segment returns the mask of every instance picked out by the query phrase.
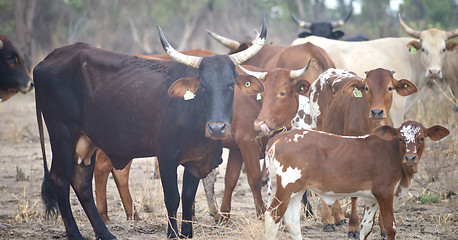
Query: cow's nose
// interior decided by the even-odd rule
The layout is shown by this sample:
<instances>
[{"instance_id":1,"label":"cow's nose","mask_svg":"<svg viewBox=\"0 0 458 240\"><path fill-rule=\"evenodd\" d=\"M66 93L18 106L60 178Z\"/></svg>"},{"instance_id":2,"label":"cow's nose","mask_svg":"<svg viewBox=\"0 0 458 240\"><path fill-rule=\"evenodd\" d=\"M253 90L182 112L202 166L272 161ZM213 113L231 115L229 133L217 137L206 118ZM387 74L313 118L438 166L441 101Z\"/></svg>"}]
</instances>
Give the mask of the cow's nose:
<instances>
[{"instance_id":1,"label":"cow's nose","mask_svg":"<svg viewBox=\"0 0 458 240\"><path fill-rule=\"evenodd\" d=\"M406 154L405 159L408 163L409 161L412 162L416 160L416 156L414 155L407 155Z\"/></svg>"},{"instance_id":2,"label":"cow's nose","mask_svg":"<svg viewBox=\"0 0 458 240\"><path fill-rule=\"evenodd\" d=\"M226 128L226 124L224 123L211 123L209 124L208 125L208 131L211 137L223 137L225 136Z\"/></svg>"},{"instance_id":3,"label":"cow's nose","mask_svg":"<svg viewBox=\"0 0 458 240\"><path fill-rule=\"evenodd\" d=\"M441 75L441 70L439 69L429 69L428 71L430 76L435 77L439 77L440 79Z\"/></svg>"},{"instance_id":4,"label":"cow's nose","mask_svg":"<svg viewBox=\"0 0 458 240\"><path fill-rule=\"evenodd\" d=\"M371 110L371 116L374 117L382 117L383 115L383 113L384 111L380 109L374 109L376 110Z\"/></svg>"}]
</instances>

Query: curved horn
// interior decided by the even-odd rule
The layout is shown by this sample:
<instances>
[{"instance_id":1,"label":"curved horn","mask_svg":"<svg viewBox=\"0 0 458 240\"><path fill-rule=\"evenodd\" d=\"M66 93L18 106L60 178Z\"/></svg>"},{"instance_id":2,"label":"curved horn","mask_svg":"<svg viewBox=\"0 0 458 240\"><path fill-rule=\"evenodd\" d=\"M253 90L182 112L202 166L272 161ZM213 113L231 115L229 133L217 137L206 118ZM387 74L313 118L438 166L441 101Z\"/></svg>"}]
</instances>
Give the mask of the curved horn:
<instances>
[{"instance_id":1,"label":"curved horn","mask_svg":"<svg viewBox=\"0 0 458 240\"><path fill-rule=\"evenodd\" d=\"M312 23L308 22L298 19L293 15L291 15L292 19L301 27L308 29L310 29L311 25L311 24Z\"/></svg>"},{"instance_id":2,"label":"curved horn","mask_svg":"<svg viewBox=\"0 0 458 240\"><path fill-rule=\"evenodd\" d=\"M161 43L164 50L171 58L181 63L192 67L198 69L201 61L202 61L202 57L191 56L183 54L174 49L169 43L165 37L160 27L158 26L157 25L160 36Z\"/></svg>"},{"instance_id":3,"label":"curved horn","mask_svg":"<svg viewBox=\"0 0 458 240\"><path fill-rule=\"evenodd\" d=\"M446 32L447 36L447 39L453 38L457 36L458 36L458 29L454 29L456 30L448 31Z\"/></svg>"},{"instance_id":4,"label":"curved horn","mask_svg":"<svg viewBox=\"0 0 458 240\"><path fill-rule=\"evenodd\" d=\"M240 52L229 55L229 56L235 65L238 65L244 62L253 56L257 53L258 53L264 44L266 39L267 29L266 24L265 17L264 17L262 30L261 31L260 35L253 41L253 45L246 49Z\"/></svg>"},{"instance_id":5,"label":"curved horn","mask_svg":"<svg viewBox=\"0 0 458 240\"><path fill-rule=\"evenodd\" d=\"M0 40L0 50L4 49L3 48L3 42L4 41Z\"/></svg>"},{"instance_id":6,"label":"curved horn","mask_svg":"<svg viewBox=\"0 0 458 240\"><path fill-rule=\"evenodd\" d=\"M340 20L331 22L332 27L335 28L339 27L345 24L351 16L353 11L352 8L350 12L344 20Z\"/></svg>"},{"instance_id":7,"label":"curved horn","mask_svg":"<svg viewBox=\"0 0 458 240\"><path fill-rule=\"evenodd\" d=\"M235 50L239 48L240 44L238 41L227 38L217 34L207 29L207 33L217 41L223 45L231 50Z\"/></svg>"},{"instance_id":8,"label":"curved horn","mask_svg":"<svg viewBox=\"0 0 458 240\"><path fill-rule=\"evenodd\" d=\"M291 70L290 74L290 78L293 79L298 77L304 74L308 69L313 58L310 58L307 64L304 68L297 70Z\"/></svg>"},{"instance_id":9,"label":"curved horn","mask_svg":"<svg viewBox=\"0 0 458 240\"><path fill-rule=\"evenodd\" d=\"M421 32L410 27L406 25L402 19L400 12L398 15L399 22L401 26L404 30L406 33L415 38L419 39L421 35Z\"/></svg>"},{"instance_id":10,"label":"curved horn","mask_svg":"<svg viewBox=\"0 0 458 240\"><path fill-rule=\"evenodd\" d=\"M260 80L264 80L267 73L268 72L262 72L252 71L245 68L240 65L238 66L245 74L250 75L251 75L259 79Z\"/></svg>"}]
</instances>

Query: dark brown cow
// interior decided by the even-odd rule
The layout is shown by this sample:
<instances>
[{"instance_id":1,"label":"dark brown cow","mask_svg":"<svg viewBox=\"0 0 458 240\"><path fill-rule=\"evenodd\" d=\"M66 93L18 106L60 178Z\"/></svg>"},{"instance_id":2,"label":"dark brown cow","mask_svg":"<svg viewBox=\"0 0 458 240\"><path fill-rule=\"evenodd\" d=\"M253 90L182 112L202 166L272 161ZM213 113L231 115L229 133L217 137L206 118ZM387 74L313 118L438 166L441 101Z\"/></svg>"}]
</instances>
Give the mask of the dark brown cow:
<instances>
[{"instance_id":1,"label":"dark brown cow","mask_svg":"<svg viewBox=\"0 0 458 240\"><path fill-rule=\"evenodd\" d=\"M299 95L282 96L283 87L288 82L264 82L264 104L255 123L255 129L268 135L273 133L272 129L293 126L293 128L322 130L336 134L354 136L367 134L374 128L383 124L392 124L388 112L391 106L393 90L399 90L399 94L408 95L416 92L416 86L406 80L395 81L390 71L382 69L373 70L369 72L365 81L352 72L340 69L327 69L313 84L307 96ZM336 228L331 222L331 214L326 204L322 203L322 220L325 231L332 231ZM337 201L332 208L336 226L344 223L344 217L340 208L340 203ZM354 224L350 226L352 235L358 233ZM356 207L352 212L351 223L355 222ZM360 95L354 95L355 86Z\"/></svg>"},{"instance_id":2,"label":"dark brown cow","mask_svg":"<svg viewBox=\"0 0 458 240\"><path fill-rule=\"evenodd\" d=\"M257 215L261 215L265 210L265 206L261 196L262 176L259 163L259 159L263 157L263 151L268 138L258 139L259 133L253 129L253 122L256 118L261 108L262 101L258 101L255 96L242 96L240 99L236 97L234 105L237 110L234 110L234 117L232 123L233 129L231 138L223 140L223 145L229 149L229 158L227 164L225 179L225 188L223 198L220 209L224 217L228 218L230 217L232 193L240 175L241 168L243 163L247 172L248 181L252 191ZM270 44L264 46L253 58L244 62L244 64L261 68L265 71L276 68L295 69L302 69L310 59L314 59L310 64L310 69L297 80L306 80L313 81L321 73L334 65L326 52L312 44L312 45L303 44L297 48ZM231 52L236 52L250 46L251 43L242 43L235 42L222 41L220 37L218 40L226 46L230 47ZM281 78L285 81L289 81L294 82L289 77ZM273 73L272 77L276 78L280 76Z\"/></svg>"},{"instance_id":3,"label":"dark brown cow","mask_svg":"<svg viewBox=\"0 0 458 240\"><path fill-rule=\"evenodd\" d=\"M4 102L14 95L19 92L23 93L27 93L33 89L33 85L32 80L24 59L22 55L8 37L0 34L0 102Z\"/></svg>"},{"instance_id":4,"label":"dark brown cow","mask_svg":"<svg viewBox=\"0 0 458 240\"><path fill-rule=\"evenodd\" d=\"M428 128L415 121L407 121L397 129L390 126L382 126L375 129L372 135L357 137L341 136L319 131L295 129L278 134L267 145L266 160L275 176L276 182L276 192L273 200L271 194L271 179L268 180L269 207L265 217L265 228L267 239L275 239L280 221L283 219L293 239L302 239L300 225L300 199L306 188L313 190L329 204L342 197L357 197L363 199L366 205L364 216L361 226L361 239L366 239L372 229L375 214L379 208L388 240L395 240L396 226L393 211L393 200L406 190L410 185L417 168L425 146L425 138L430 138L435 141L442 139L450 133L448 129L438 125Z\"/></svg>"},{"instance_id":5,"label":"dark brown cow","mask_svg":"<svg viewBox=\"0 0 458 240\"><path fill-rule=\"evenodd\" d=\"M92 190L92 179L95 159L89 159L95 146L100 147L108 156L116 169L123 169L133 158L152 156L158 157L168 221L167 237L193 237L192 218L193 214L192 207L200 178L204 177L221 162L222 145L220 139L230 134L233 111L234 89L239 88L247 94L262 88L262 83L236 74L235 66L256 54L265 42L266 29L265 22L260 35L250 48L233 55L220 55L201 57L185 55L172 48L159 28L163 49L175 60L151 60L102 50L80 43L56 49L34 68L37 116L44 162L44 178L42 188L42 196L48 216L59 209L68 237L72 239L83 239L73 217L69 200L70 185L72 186L94 229L97 239L115 239L107 229L95 205ZM177 224L177 211L180 201L176 169L179 164L185 166L182 194L182 225L180 234ZM53 154L52 169L48 170L43 137L42 115L48 130Z\"/></svg>"}]
</instances>

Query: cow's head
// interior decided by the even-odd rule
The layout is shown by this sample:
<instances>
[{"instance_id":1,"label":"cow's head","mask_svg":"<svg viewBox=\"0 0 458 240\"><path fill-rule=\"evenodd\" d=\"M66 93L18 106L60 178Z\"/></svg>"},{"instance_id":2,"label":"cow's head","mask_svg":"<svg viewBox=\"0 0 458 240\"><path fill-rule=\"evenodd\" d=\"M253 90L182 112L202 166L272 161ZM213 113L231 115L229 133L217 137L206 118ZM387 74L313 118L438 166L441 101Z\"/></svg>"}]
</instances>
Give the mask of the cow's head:
<instances>
[{"instance_id":1,"label":"cow's head","mask_svg":"<svg viewBox=\"0 0 458 240\"><path fill-rule=\"evenodd\" d=\"M405 79L397 80L393 77L394 71L379 68L366 72L366 78L363 82L356 80L349 82L343 87L341 91L348 95L355 97L366 98L370 110L368 114L370 119L379 121L383 121L383 124L392 124L387 119L389 116L389 111L392 105L393 91L395 91L402 96L407 96L418 91L416 85Z\"/></svg>"},{"instance_id":2,"label":"cow's head","mask_svg":"<svg viewBox=\"0 0 458 240\"><path fill-rule=\"evenodd\" d=\"M27 93L33 89L33 84L23 56L19 52L18 50L8 38L4 35L0 35L0 102L5 101L15 94L19 92L23 93Z\"/></svg>"},{"instance_id":3,"label":"cow's head","mask_svg":"<svg viewBox=\"0 0 458 240\"><path fill-rule=\"evenodd\" d=\"M206 119L205 136L214 139L221 139L231 133L231 124L233 109L234 90L235 84L244 94L253 94L262 90L262 83L255 80L246 82L246 78L239 77L234 67L245 61L257 53L264 44L267 31L265 21L262 30L258 38L254 41L252 46L243 51L229 55L218 55L203 57L196 57L183 54L175 50L168 42L158 26L162 45L167 54L176 61L194 68L199 69L199 78L181 78L175 81L170 87L167 94L172 97L183 98L188 101L198 95L201 100L202 106Z\"/></svg>"},{"instance_id":4,"label":"cow's head","mask_svg":"<svg viewBox=\"0 0 458 240\"><path fill-rule=\"evenodd\" d=\"M425 74L425 78L436 79L442 78L442 71L441 71L444 61L446 50L453 51L458 49L458 41L445 41L449 39L458 36L458 29L446 32L438 29L430 29L423 31L416 30L406 25L399 14L399 23L406 33L420 40L413 40L407 44L408 51L411 51L412 54L420 54L420 59L421 63L426 70Z\"/></svg>"},{"instance_id":5,"label":"cow's head","mask_svg":"<svg viewBox=\"0 0 458 240\"><path fill-rule=\"evenodd\" d=\"M257 72L251 71L241 68L246 74L254 76L264 82L264 91L261 95L263 101L262 103L262 107L258 116L254 123L254 129L264 135L272 134L276 130L284 128L291 128L291 118L296 114L299 100L299 95L305 95L311 85L303 77L309 67L311 60L308 63L304 68L297 70L291 70L282 68L278 68L265 72Z\"/></svg>"},{"instance_id":6,"label":"cow's head","mask_svg":"<svg viewBox=\"0 0 458 240\"><path fill-rule=\"evenodd\" d=\"M389 141L394 140L399 144L399 156L404 169L408 172L413 173L417 173L417 166L424 150L425 142L424 142L427 137L435 141L438 141L447 136L450 132L447 128L437 125L427 128L418 122L414 121L406 121L398 128L394 128L390 126L382 126L374 129L373 133L384 139Z\"/></svg>"},{"instance_id":7,"label":"cow's head","mask_svg":"<svg viewBox=\"0 0 458 240\"><path fill-rule=\"evenodd\" d=\"M340 39L344 34L344 32L337 30L338 31L333 31L334 29L343 25L347 22L350 17L352 13L352 11L350 11L349 15L343 20L334 21L330 22L318 22L312 23L301 20L296 18L295 16L291 15L292 19L301 27L310 30L310 32L304 32L299 34L298 37L300 38L304 38L311 35L323 37L331 39Z\"/></svg>"}]
</instances>

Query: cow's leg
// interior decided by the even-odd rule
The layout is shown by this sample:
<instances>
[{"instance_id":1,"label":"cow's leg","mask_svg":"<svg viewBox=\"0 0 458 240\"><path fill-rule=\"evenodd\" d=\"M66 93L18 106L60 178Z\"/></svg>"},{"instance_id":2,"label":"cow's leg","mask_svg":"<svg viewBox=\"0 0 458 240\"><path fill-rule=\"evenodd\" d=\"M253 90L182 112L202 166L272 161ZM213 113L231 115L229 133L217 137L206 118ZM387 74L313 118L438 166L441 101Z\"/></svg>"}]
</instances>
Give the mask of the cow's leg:
<instances>
[{"instance_id":1,"label":"cow's leg","mask_svg":"<svg viewBox=\"0 0 458 240\"><path fill-rule=\"evenodd\" d=\"M220 216L218 212L216 201L214 193L214 185L216 181L217 171L217 169L215 169L205 177L202 181L204 188L210 216L213 217L216 222L221 221Z\"/></svg>"},{"instance_id":2,"label":"cow's leg","mask_svg":"<svg viewBox=\"0 0 458 240\"><path fill-rule=\"evenodd\" d=\"M283 187L277 183L277 187L276 192L271 204L265 214L265 228L266 238L272 240L276 239L278 229L280 222L286 211L289 204L290 200L291 193L286 191Z\"/></svg>"},{"instance_id":3,"label":"cow's leg","mask_svg":"<svg viewBox=\"0 0 458 240\"><path fill-rule=\"evenodd\" d=\"M348 239L349 238L353 238L358 239L359 237L360 228L359 227L359 218L357 208L357 197L351 197L351 213L349 221Z\"/></svg>"},{"instance_id":4,"label":"cow's leg","mask_svg":"<svg viewBox=\"0 0 458 240\"><path fill-rule=\"evenodd\" d=\"M261 189L262 187L262 174L259 161L260 157L260 151L261 145L251 140L246 142L245 144L241 144L240 148L245 166L247 172L247 176L250 187L253 195L257 217L261 217L264 213L266 208L262 199Z\"/></svg>"},{"instance_id":5,"label":"cow's leg","mask_svg":"<svg viewBox=\"0 0 458 240\"><path fill-rule=\"evenodd\" d=\"M166 206L168 217L168 221L167 238L177 238L178 234L177 219L176 220L177 211L179 204L180 197L177 184L177 166L174 159L164 157L163 159L158 157L160 173L161 181L164 194L164 201Z\"/></svg>"},{"instance_id":6,"label":"cow's leg","mask_svg":"<svg viewBox=\"0 0 458 240\"><path fill-rule=\"evenodd\" d=\"M328 205L327 204L324 200L320 198L321 206L321 218L323 225L323 230L326 232L330 232L335 231L335 226L332 222L332 217L331 212Z\"/></svg>"},{"instance_id":7,"label":"cow's leg","mask_svg":"<svg viewBox=\"0 0 458 240\"><path fill-rule=\"evenodd\" d=\"M106 192L108 176L113 168L113 166L110 160L103 151L99 149L96 154L95 170L94 171L95 190L96 202L98 211L102 218L105 223L110 221L107 212L107 199Z\"/></svg>"},{"instance_id":8,"label":"cow's leg","mask_svg":"<svg viewBox=\"0 0 458 240\"><path fill-rule=\"evenodd\" d=\"M235 187L239 178L243 161L241 153L238 149L230 149L229 152L228 160L226 168L225 179L225 186L224 191L223 198L220 209L222 214L221 220L226 221L230 218L231 204L232 194Z\"/></svg>"},{"instance_id":9,"label":"cow's leg","mask_svg":"<svg viewBox=\"0 0 458 240\"><path fill-rule=\"evenodd\" d=\"M284 221L292 238L293 239L298 240L302 239L301 231L300 226L301 203L302 196L304 195L305 191L304 189L303 191L293 194L290 201L289 205L284 215Z\"/></svg>"},{"instance_id":10,"label":"cow's leg","mask_svg":"<svg viewBox=\"0 0 458 240\"><path fill-rule=\"evenodd\" d=\"M375 215L378 209L378 205L377 202L367 202L366 200L366 206L365 206L363 219L361 223L360 239L367 239L368 236L371 232L374 224L374 221Z\"/></svg>"},{"instance_id":11,"label":"cow's leg","mask_svg":"<svg viewBox=\"0 0 458 240\"><path fill-rule=\"evenodd\" d=\"M303 194L302 198L302 202L305 207L305 211L306 217L308 217L313 216L313 212L312 207L308 200L308 197L310 192L309 190L305 190L307 191Z\"/></svg>"},{"instance_id":12,"label":"cow's leg","mask_svg":"<svg viewBox=\"0 0 458 240\"><path fill-rule=\"evenodd\" d=\"M199 182L199 179L194 176L188 171L185 169L183 178L182 195L182 217L181 236L188 238L192 238L193 234L192 219L194 214L193 211L193 206Z\"/></svg>"},{"instance_id":13,"label":"cow's leg","mask_svg":"<svg viewBox=\"0 0 458 240\"><path fill-rule=\"evenodd\" d=\"M387 240L395 240L396 226L393 211L393 197L386 197L384 198L377 198L380 209L380 214L382 218L382 222L379 222L382 227L383 224L383 228L384 228L386 232Z\"/></svg>"},{"instance_id":14,"label":"cow's leg","mask_svg":"<svg viewBox=\"0 0 458 240\"><path fill-rule=\"evenodd\" d=\"M342 211L340 202L338 199L336 202L332 204L331 208L333 217L334 217L335 224L336 226L340 226L346 224L346 221Z\"/></svg>"},{"instance_id":15,"label":"cow's leg","mask_svg":"<svg viewBox=\"0 0 458 240\"><path fill-rule=\"evenodd\" d=\"M379 214L379 219L378 217L379 222L380 230L381 237L384 239L387 237L385 228L384 228L382 216L383 215Z\"/></svg>"},{"instance_id":16,"label":"cow's leg","mask_svg":"<svg viewBox=\"0 0 458 240\"><path fill-rule=\"evenodd\" d=\"M141 220L137 213L137 212L133 204L133 201L130 193L129 186L129 175L132 162L132 159L126 166L125 168L120 170L112 169L112 172L117 188L122 201L127 218L127 219L132 220Z\"/></svg>"},{"instance_id":17,"label":"cow's leg","mask_svg":"<svg viewBox=\"0 0 458 240\"><path fill-rule=\"evenodd\" d=\"M94 201L92 187L92 179L94 171L95 161L95 154L94 154L90 165L86 166L83 164L79 164L75 166L73 175L71 181L72 186L85 212L88 217L91 224L94 229L96 235L96 239L116 239L108 230L105 225L99 213L98 212Z\"/></svg>"}]
</instances>

